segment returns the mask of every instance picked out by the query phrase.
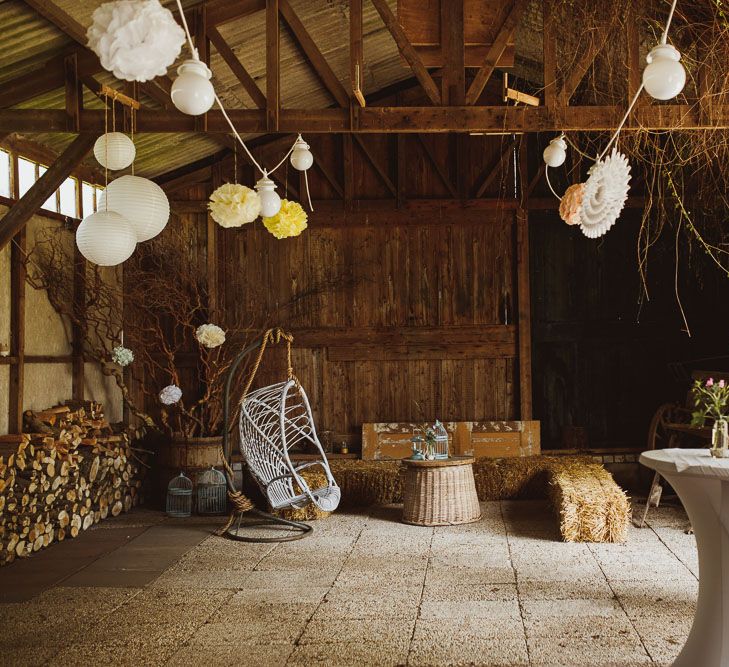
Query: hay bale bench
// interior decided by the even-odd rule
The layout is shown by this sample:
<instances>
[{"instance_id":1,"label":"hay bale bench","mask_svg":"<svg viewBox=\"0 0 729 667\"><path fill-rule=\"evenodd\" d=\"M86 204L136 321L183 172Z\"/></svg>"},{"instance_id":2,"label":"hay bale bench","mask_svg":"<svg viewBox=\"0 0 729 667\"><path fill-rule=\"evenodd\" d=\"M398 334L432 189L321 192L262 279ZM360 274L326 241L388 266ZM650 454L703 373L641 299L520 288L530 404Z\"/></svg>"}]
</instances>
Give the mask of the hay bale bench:
<instances>
[{"instance_id":1,"label":"hay bale bench","mask_svg":"<svg viewBox=\"0 0 729 667\"><path fill-rule=\"evenodd\" d=\"M631 511L628 498L605 468L588 457L529 456L503 459L479 458L474 465L474 474L479 500L485 501L547 497L559 519L560 529L563 540L569 542L622 542L626 540ZM399 461L332 460L330 464L335 478L342 489L342 506L351 508L402 502L401 466ZM299 520L313 520L327 515L314 508L307 507L303 510L288 513L285 517Z\"/></svg>"}]
</instances>

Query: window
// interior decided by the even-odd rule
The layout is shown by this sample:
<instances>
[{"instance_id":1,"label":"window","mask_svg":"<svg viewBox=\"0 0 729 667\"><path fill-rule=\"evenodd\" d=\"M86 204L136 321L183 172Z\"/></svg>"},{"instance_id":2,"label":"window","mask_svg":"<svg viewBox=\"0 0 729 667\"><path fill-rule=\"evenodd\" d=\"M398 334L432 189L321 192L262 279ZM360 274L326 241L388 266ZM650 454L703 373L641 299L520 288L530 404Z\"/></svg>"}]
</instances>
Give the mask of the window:
<instances>
[{"instance_id":1,"label":"window","mask_svg":"<svg viewBox=\"0 0 729 667\"><path fill-rule=\"evenodd\" d=\"M58 192L59 198L59 212L64 215L76 218L79 214L77 203L77 191L78 181L72 177L68 177L61 185Z\"/></svg>"},{"instance_id":2,"label":"window","mask_svg":"<svg viewBox=\"0 0 729 667\"><path fill-rule=\"evenodd\" d=\"M8 197L12 197L11 184L11 163L10 154L4 150L0 150L0 196Z\"/></svg>"},{"instance_id":3,"label":"window","mask_svg":"<svg viewBox=\"0 0 729 667\"><path fill-rule=\"evenodd\" d=\"M21 157L18 157L18 175L19 196L21 197L29 190L36 180L36 163Z\"/></svg>"},{"instance_id":4,"label":"window","mask_svg":"<svg viewBox=\"0 0 729 667\"><path fill-rule=\"evenodd\" d=\"M85 217L96 211L96 202L95 189L93 185L83 182L82 185L82 217Z\"/></svg>"},{"instance_id":5,"label":"window","mask_svg":"<svg viewBox=\"0 0 729 667\"><path fill-rule=\"evenodd\" d=\"M42 206L43 209L56 212L58 211L57 193L53 193L46 201ZM47 171L47 167L43 165L37 165L38 169L37 177L39 178Z\"/></svg>"}]
</instances>

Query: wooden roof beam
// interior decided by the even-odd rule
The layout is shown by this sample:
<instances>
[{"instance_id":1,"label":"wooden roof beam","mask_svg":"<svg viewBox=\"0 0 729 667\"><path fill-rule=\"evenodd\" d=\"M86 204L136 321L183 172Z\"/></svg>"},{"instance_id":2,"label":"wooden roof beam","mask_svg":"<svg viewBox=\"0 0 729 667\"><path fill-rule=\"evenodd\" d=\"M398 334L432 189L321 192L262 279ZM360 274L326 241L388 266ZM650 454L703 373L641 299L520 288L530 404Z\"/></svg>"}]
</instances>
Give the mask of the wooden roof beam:
<instances>
[{"instance_id":1,"label":"wooden roof beam","mask_svg":"<svg viewBox=\"0 0 729 667\"><path fill-rule=\"evenodd\" d=\"M442 98L444 104L460 106L465 103L465 50L464 3L441 0L440 5L441 42L443 57L442 82Z\"/></svg>"},{"instance_id":2,"label":"wooden roof beam","mask_svg":"<svg viewBox=\"0 0 729 667\"><path fill-rule=\"evenodd\" d=\"M0 221L0 250L6 246L43 204L60 186L80 163L95 143L96 135L82 134L77 137L48 169L41 176L18 202L14 204Z\"/></svg>"},{"instance_id":3,"label":"wooden roof beam","mask_svg":"<svg viewBox=\"0 0 729 667\"><path fill-rule=\"evenodd\" d=\"M363 0L350 0L350 35L349 39L350 49L350 83L353 95L361 107L367 106L363 91L363 63L364 59L363 50L363 40L362 25L363 19L362 4Z\"/></svg>"},{"instance_id":4,"label":"wooden roof beam","mask_svg":"<svg viewBox=\"0 0 729 667\"><path fill-rule=\"evenodd\" d=\"M486 59L474 78L466 95L466 104L475 105L482 93L496 66L504 52L523 13L528 5L528 0L515 0L487 54Z\"/></svg>"},{"instance_id":5,"label":"wooden roof beam","mask_svg":"<svg viewBox=\"0 0 729 667\"><path fill-rule=\"evenodd\" d=\"M279 12L279 0L266 0L266 129L270 132L275 132L279 130L280 105L280 35Z\"/></svg>"},{"instance_id":6,"label":"wooden roof beam","mask_svg":"<svg viewBox=\"0 0 729 667\"><path fill-rule=\"evenodd\" d=\"M416 51L405 34L403 29L390 9L387 0L371 0L373 4L396 43L403 57L408 63L432 104L440 106L442 101L439 89Z\"/></svg>"},{"instance_id":7,"label":"wooden roof beam","mask_svg":"<svg viewBox=\"0 0 729 667\"><path fill-rule=\"evenodd\" d=\"M341 107L347 107L349 103L349 95L331 68L316 44L291 6L288 0L278 0L281 15L292 33L295 41L304 53L311 67L335 101Z\"/></svg>"},{"instance_id":8,"label":"wooden roof beam","mask_svg":"<svg viewBox=\"0 0 729 667\"><path fill-rule=\"evenodd\" d=\"M266 109L266 98L258 86L253 78L248 72L215 26L208 25L207 32L209 39L221 57L236 77L257 108L262 109Z\"/></svg>"}]
</instances>

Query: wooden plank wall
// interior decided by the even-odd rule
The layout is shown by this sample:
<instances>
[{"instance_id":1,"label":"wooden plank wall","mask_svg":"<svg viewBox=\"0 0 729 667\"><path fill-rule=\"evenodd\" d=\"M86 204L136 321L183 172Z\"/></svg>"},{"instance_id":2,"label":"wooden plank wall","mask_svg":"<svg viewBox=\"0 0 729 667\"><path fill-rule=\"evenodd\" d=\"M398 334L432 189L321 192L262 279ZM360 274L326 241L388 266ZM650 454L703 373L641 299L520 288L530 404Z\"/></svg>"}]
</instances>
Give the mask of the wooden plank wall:
<instances>
[{"instance_id":1,"label":"wooden plank wall","mask_svg":"<svg viewBox=\"0 0 729 667\"><path fill-rule=\"evenodd\" d=\"M457 421L508 420L520 418L516 206L512 160L500 160L512 138L469 137L467 142L445 135L421 137L370 136L351 139L331 134L309 138L318 164L308 172L315 212L310 214L308 229L296 239L276 240L259 222L233 231L214 226L214 250L203 250L208 229L203 189L212 190L213 182L176 190L172 199L178 223L190 228L191 242L200 252L196 270L207 271L204 258L217 257L218 322L224 327L283 326L295 333L294 367L311 398L319 430L333 432L332 439L359 448L362 422L407 421L438 418ZM281 379L284 366L283 351L277 352L262 367L257 385ZM290 167L282 167L278 176L281 196L291 187L303 201L303 182ZM232 164L228 160L220 165L216 179L232 180ZM252 170L245 168L239 178L245 184L254 180ZM273 150L267 162L280 158Z\"/></svg>"}]
</instances>

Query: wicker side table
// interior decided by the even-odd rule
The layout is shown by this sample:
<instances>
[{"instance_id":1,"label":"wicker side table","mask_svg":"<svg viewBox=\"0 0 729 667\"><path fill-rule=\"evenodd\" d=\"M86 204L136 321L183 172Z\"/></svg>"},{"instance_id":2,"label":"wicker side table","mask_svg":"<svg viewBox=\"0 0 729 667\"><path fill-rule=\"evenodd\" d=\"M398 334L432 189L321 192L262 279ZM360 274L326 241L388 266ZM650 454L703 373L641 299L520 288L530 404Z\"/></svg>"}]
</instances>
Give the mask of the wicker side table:
<instances>
[{"instance_id":1,"label":"wicker side table","mask_svg":"<svg viewBox=\"0 0 729 667\"><path fill-rule=\"evenodd\" d=\"M402 521L409 524L427 526L438 526L462 524L478 521L481 516L475 485L472 466L474 459L470 457L455 457L450 459L429 461L406 459L402 461L404 478L403 483L404 504Z\"/></svg>"}]
</instances>

